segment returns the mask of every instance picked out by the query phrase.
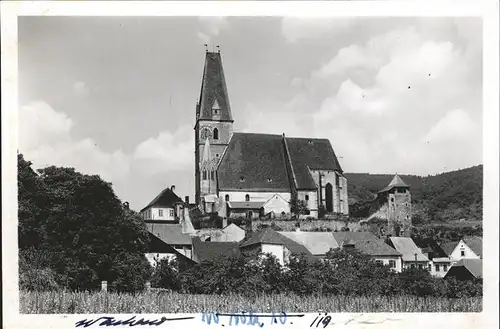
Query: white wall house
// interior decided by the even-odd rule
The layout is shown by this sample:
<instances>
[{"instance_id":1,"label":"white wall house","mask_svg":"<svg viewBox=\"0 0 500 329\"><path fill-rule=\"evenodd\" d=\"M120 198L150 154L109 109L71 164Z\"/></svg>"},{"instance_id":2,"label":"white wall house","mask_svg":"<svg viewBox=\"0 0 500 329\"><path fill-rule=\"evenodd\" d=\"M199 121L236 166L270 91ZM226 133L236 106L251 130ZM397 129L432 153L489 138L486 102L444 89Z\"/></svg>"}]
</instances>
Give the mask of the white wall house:
<instances>
[{"instance_id":1,"label":"white wall house","mask_svg":"<svg viewBox=\"0 0 500 329\"><path fill-rule=\"evenodd\" d=\"M184 207L184 203L175 193L175 186L170 187L172 188L167 188L162 191L146 206L139 213L142 218L146 221L160 221L173 222L180 219L181 214Z\"/></svg>"}]
</instances>

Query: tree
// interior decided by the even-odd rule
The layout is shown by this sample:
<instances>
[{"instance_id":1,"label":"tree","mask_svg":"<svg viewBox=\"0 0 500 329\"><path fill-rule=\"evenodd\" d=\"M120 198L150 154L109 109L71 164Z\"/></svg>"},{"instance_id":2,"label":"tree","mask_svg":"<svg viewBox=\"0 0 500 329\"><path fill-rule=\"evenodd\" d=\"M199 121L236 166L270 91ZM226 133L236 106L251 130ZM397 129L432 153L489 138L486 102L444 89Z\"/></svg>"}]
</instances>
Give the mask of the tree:
<instances>
[{"instance_id":1,"label":"tree","mask_svg":"<svg viewBox=\"0 0 500 329\"><path fill-rule=\"evenodd\" d=\"M26 249L36 241L38 249L47 253L47 264L58 276L58 283L72 289L88 289L97 288L101 280L115 282L123 290L136 290L142 288L151 271L149 264L145 258L145 254L149 236L144 223L137 213L123 207L122 203L114 194L111 184L104 181L97 175L85 175L77 172L72 168L57 167L53 166L40 170L41 176L29 174L28 163L20 155L18 159L20 178L20 197L22 204L19 233L20 237L20 248Z\"/></svg>"},{"instance_id":2,"label":"tree","mask_svg":"<svg viewBox=\"0 0 500 329\"><path fill-rule=\"evenodd\" d=\"M291 201L291 212L296 215L307 215L310 213L305 200L298 200L297 197L293 197Z\"/></svg>"}]
</instances>

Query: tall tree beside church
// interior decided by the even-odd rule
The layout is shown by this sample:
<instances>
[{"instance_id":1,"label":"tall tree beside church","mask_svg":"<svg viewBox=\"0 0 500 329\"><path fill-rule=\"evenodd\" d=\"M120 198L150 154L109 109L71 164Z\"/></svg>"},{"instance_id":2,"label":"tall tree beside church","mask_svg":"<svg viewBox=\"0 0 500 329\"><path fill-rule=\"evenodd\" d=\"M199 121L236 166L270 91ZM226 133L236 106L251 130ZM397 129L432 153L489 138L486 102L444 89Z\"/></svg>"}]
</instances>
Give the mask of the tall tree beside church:
<instances>
[{"instance_id":1,"label":"tall tree beside church","mask_svg":"<svg viewBox=\"0 0 500 329\"><path fill-rule=\"evenodd\" d=\"M57 273L57 280L60 285L75 289L86 289L97 287L101 279L117 283L122 290L136 290L141 288L150 275L151 269L144 255L148 241L148 234L144 223L136 213L123 207L121 202L114 193L111 184L104 181L97 175L85 175L77 172L72 168L56 167L52 166L38 171L42 174L36 178L23 173L27 178L20 178L24 187L35 180L40 189L27 188L22 192L23 206L24 219L20 221L20 234L25 241L22 246L33 246L25 232L37 232L37 242L44 253L49 254L48 267ZM30 203L40 199L44 201L39 210ZM26 163L19 161L20 168L24 168ZM42 197L37 194L41 191Z\"/></svg>"}]
</instances>

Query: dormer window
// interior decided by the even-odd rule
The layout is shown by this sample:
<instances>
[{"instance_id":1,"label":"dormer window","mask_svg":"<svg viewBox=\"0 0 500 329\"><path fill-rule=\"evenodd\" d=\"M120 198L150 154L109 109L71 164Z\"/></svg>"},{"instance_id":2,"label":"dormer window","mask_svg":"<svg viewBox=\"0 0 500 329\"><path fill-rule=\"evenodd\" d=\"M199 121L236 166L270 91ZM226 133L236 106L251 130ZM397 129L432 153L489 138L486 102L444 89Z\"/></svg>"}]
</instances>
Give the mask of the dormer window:
<instances>
[{"instance_id":1,"label":"dormer window","mask_svg":"<svg viewBox=\"0 0 500 329\"><path fill-rule=\"evenodd\" d=\"M268 178L267 181L269 183L273 182L272 181L272 178Z\"/></svg>"},{"instance_id":2,"label":"dormer window","mask_svg":"<svg viewBox=\"0 0 500 329\"><path fill-rule=\"evenodd\" d=\"M240 176L240 182L244 182L244 180L245 180L243 176Z\"/></svg>"},{"instance_id":3,"label":"dormer window","mask_svg":"<svg viewBox=\"0 0 500 329\"><path fill-rule=\"evenodd\" d=\"M312 140L308 140L308 144L311 145L313 144L313 141Z\"/></svg>"},{"instance_id":4,"label":"dormer window","mask_svg":"<svg viewBox=\"0 0 500 329\"><path fill-rule=\"evenodd\" d=\"M220 115L220 110L216 109L212 109L212 112L214 116L216 116Z\"/></svg>"}]
</instances>

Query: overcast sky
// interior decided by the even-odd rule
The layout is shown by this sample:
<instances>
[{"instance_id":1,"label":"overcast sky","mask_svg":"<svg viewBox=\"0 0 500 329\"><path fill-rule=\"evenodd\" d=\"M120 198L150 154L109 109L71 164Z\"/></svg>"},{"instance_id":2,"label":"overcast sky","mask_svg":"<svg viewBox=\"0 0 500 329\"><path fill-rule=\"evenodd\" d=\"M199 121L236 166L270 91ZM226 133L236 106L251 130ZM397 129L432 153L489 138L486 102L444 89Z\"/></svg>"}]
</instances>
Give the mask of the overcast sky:
<instances>
[{"instance_id":1,"label":"overcast sky","mask_svg":"<svg viewBox=\"0 0 500 329\"><path fill-rule=\"evenodd\" d=\"M71 166L84 173L99 174L106 180L112 182L117 196L138 211L166 186L175 185L179 196L194 195L194 141L195 105L199 96L206 43L220 46L236 131L257 132L329 138L345 172L395 173L427 175L482 164L482 60L481 23L480 19L450 18L354 18L350 19L242 18L155 18L25 17L19 19L19 149L38 168L50 165Z\"/></svg>"}]
</instances>

